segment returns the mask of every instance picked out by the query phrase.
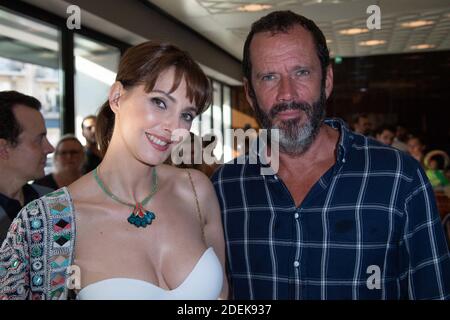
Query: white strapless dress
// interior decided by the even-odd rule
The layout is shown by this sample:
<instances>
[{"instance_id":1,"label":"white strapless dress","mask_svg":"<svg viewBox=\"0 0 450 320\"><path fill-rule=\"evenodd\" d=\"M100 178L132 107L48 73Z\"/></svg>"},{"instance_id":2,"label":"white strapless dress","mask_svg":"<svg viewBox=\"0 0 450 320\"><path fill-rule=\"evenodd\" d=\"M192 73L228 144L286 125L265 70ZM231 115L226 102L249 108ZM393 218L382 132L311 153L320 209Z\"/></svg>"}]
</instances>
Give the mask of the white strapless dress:
<instances>
[{"instance_id":1,"label":"white strapless dress","mask_svg":"<svg viewBox=\"0 0 450 320\"><path fill-rule=\"evenodd\" d=\"M223 283L223 270L220 262L212 247L209 247L202 255L188 276L177 288L170 290L166 290L146 281L127 278L113 278L100 281L91 284L83 288L77 295L77 299L82 300L214 300L218 298L221 292Z\"/></svg>"}]
</instances>

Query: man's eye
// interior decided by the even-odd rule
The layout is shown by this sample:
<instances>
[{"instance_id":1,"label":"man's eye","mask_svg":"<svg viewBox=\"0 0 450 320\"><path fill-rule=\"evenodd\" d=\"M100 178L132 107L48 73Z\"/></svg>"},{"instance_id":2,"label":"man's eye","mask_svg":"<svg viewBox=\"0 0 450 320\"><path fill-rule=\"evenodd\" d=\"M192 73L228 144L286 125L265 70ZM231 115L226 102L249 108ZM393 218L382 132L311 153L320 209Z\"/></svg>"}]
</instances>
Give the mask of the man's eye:
<instances>
[{"instance_id":1,"label":"man's eye","mask_svg":"<svg viewBox=\"0 0 450 320\"><path fill-rule=\"evenodd\" d=\"M42 144L44 141L45 136L43 135L38 135L40 136L36 137L35 142L38 144Z\"/></svg>"},{"instance_id":2,"label":"man's eye","mask_svg":"<svg viewBox=\"0 0 450 320\"><path fill-rule=\"evenodd\" d=\"M166 109L166 105L164 101L158 98L152 98L151 100L153 103L154 104L158 107L164 109Z\"/></svg>"},{"instance_id":3,"label":"man's eye","mask_svg":"<svg viewBox=\"0 0 450 320\"><path fill-rule=\"evenodd\" d=\"M275 75L271 74L267 74L269 75L265 75L261 77L261 80L264 81L271 81L275 79L276 78Z\"/></svg>"},{"instance_id":4,"label":"man's eye","mask_svg":"<svg viewBox=\"0 0 450 320\"><path fill-rule=\"evenodd\" d=\"M302 70L298 70L296 73L297 76L302 76L309 75L310 73L310 71L308 70L300 69Z\"/></svg>"}]
</instances>

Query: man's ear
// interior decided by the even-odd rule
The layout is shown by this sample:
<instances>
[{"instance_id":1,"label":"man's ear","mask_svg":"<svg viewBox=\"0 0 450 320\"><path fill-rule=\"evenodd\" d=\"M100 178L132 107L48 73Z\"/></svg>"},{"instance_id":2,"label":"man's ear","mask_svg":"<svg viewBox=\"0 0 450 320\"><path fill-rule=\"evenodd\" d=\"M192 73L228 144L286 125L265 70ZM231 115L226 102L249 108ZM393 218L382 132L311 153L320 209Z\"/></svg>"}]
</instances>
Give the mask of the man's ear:
<instances>
[{"instance_id":1,"label":"man's ear","mask_svg":"<svg viewBox=\"0 0 450 320\"><path fill-rule=\"evenodd\" d=\"M9 156L9 153L10 145L6 139L0 138L0 159L4 160L8 160Z\"/></svg>"},{"instance_id":2,"label":"man's ear","mask_svg":"<svg viewBox=\"0 0 450 320\"><path fill-rule=\"evenodd\" d=\"M123 86L120 81L116 81L111 87L110 89L109 96L109 103L111 110L115 113L118 111L119 107L119 101L120 97L124 90Z\"/></svg>"},{"instance_id":3,"label":"man's ear","mask_svg":"<svg viewBox=\"0 0 450 320\"><path fill-rule=\"evenodd\" d=\"M244 77L243 79L244 83L244 89L247 101L253 110L255 109L254 103L254 99L256 99L256 97L254 95L254 91L251 87L249 82L247 78Z\"/></svg>"},{"instance_id":4,"label":"man's ear","mask_svg":"<svg viewBox=\"0 0 450 320\"><path fill-rule=\"evenodd\" d=\"M326 97L328 100L328 98L331 94L333 87L333 71L331 63L327 68L325 83L325 89Z\"/></svg>"}]
</instances>

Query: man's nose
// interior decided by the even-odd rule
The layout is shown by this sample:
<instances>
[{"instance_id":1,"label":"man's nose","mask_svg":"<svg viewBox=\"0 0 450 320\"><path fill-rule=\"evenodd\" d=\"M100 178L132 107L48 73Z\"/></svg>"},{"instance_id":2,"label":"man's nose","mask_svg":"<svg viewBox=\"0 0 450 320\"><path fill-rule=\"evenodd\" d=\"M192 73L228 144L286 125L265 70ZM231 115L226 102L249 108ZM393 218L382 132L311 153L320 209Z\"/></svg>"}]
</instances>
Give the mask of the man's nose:
<instances>
[{"instance_id":1,"label":"man's nose","mask_svg":"<svg viewBox=\"0 0 450 320\"><path fill-rule=\"evenodd\" d=\"M46 137L45 139L45 153L47 154L51 153L55 151L55 149L50 143Z\"/></svg>"},{"instance_id":2,"label":"man's nose","mask_svg":"<svg viewBox=\"0 0 450 320\"><path fill-rule=\"evenodd\" d=\"M282 102L289 102L294 100L297 98L297 94L295 86L293 82L294 80L289 77L282 77L279 82L278 90L277 95L277 101Z\"/></svg>"}]
</instances>

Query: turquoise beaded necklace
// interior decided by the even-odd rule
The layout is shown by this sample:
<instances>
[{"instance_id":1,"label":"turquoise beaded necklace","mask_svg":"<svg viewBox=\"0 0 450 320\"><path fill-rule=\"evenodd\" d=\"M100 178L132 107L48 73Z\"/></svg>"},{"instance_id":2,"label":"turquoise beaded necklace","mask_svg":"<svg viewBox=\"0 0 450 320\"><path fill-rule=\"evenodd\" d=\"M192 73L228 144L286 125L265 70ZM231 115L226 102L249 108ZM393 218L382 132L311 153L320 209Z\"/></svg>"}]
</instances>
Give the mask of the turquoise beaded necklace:
<instances>
[{"instance_id":1,"label":"turquoise beaded necklace","mask_svg":"<svg viewBox=\"0 0 450 320\"><path fill-rule=\"evenodd\" d=\"M152 173L152 189L149 195L142 201L135 204L128 203L120 199L116 196L105 186L103 182L98 175L98 166L93 173L95 179L102 191L112 199L120 203L129 207L134 208L127 220L130 224L134 225L139 228L140 227L146 228L156 217L154 212L148 211L143 208L151 199L157 191L158 187L158 182L156 170L156 167L153 168Z\"/></svg>"}]
</instances>

